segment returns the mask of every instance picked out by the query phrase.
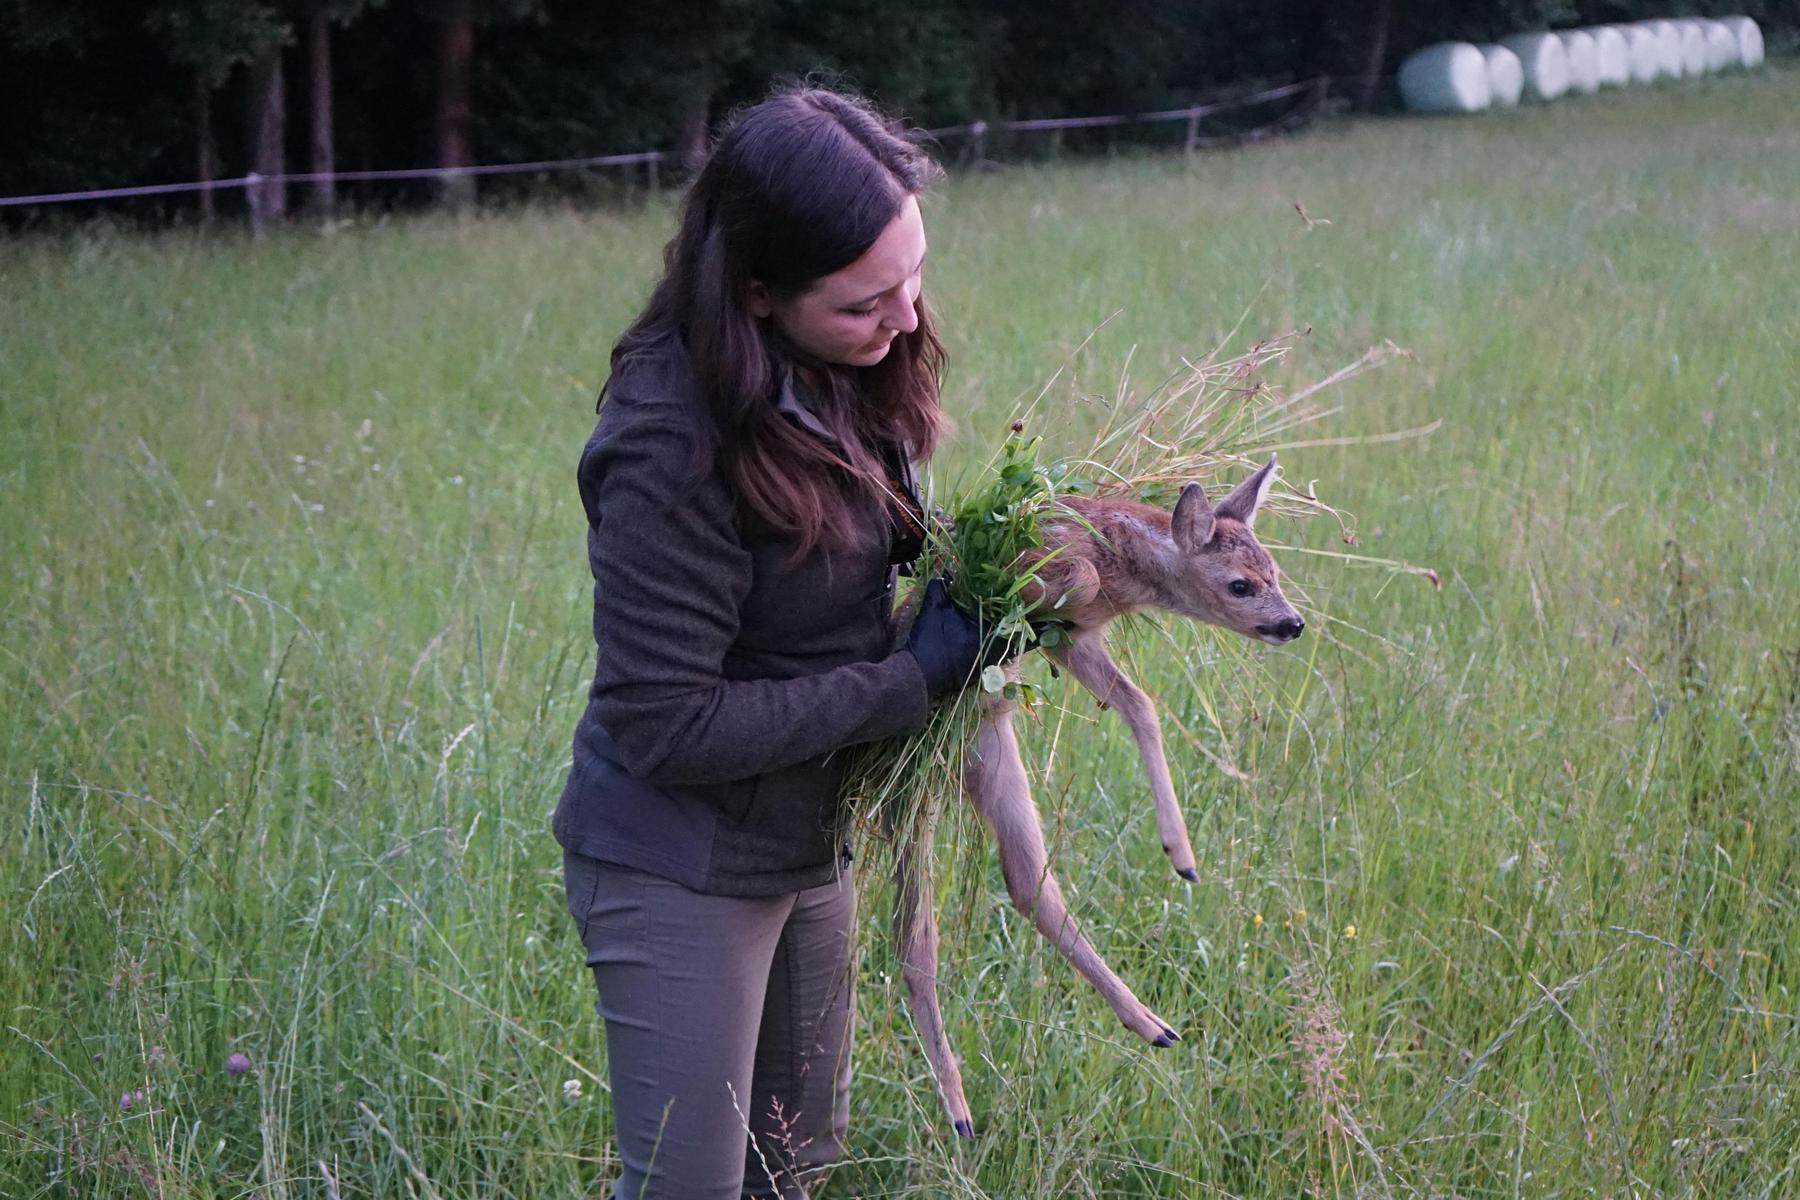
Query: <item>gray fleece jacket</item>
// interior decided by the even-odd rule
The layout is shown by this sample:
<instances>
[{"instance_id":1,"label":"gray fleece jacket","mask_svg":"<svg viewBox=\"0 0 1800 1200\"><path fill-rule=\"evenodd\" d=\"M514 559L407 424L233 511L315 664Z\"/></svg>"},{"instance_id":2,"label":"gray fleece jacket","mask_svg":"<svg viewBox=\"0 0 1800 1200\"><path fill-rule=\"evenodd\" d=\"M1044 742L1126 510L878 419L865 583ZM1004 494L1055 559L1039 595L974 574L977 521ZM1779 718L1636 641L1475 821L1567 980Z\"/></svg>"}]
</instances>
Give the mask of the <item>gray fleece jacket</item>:
<instances>
[{"instance_id":1,"label":"gray fleece jacket","mask_svg":"<svg viewBox=\"0 0 1800 1200\"><path fill-rule=\"evenodd\" d=\"M741 505L718 464L695 492L685 488L698 403L684 349L672 342L667 353L635 356L611 378L597 424L581 455L577 479L588 522L588 559L594 582L595 673L588 705L575 730L571 768L552 822L557 841L570 850L674 880L695 891L758 897L814 887L833 878L841 851L831 837L847 746L922 730L928 709L924 676L909 652L890 653L894 585L887 515L870 507L866 541L850 552L817 550L791 568L785 563L792 544ZM779 407L806 423L790 395Z\"/></svg>"}]
</instances>

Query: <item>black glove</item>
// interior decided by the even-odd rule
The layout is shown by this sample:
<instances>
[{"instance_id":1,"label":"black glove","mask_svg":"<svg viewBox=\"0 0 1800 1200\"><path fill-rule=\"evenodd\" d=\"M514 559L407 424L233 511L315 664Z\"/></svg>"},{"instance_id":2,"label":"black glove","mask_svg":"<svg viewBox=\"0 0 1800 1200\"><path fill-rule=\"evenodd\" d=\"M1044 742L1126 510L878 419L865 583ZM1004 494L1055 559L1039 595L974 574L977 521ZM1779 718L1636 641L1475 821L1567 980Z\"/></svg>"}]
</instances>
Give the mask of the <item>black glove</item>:
<instances>
[{"instance_id":1,"label":"black glove","mask_svg":"<svg viewBox=\"0 0 1800 1200\"><path fill-rule=\"evenodd\" d=\"M904 649L915 657L925 678L928 694L935 698L956 692L971 681L984 657L980 629L976 620L954 604L941 577L935 577L928 582Z\"/></svg>"}]
</instances>

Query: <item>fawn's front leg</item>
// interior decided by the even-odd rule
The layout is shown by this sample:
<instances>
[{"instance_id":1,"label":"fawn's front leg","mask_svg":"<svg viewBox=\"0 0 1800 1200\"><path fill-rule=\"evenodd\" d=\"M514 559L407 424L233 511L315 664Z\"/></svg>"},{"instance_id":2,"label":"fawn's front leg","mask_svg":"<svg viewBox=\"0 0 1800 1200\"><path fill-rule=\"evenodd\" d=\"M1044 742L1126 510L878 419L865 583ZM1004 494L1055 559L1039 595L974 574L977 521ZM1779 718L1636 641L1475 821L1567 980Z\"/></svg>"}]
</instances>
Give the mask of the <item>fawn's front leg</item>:
<instances>
[{"instance_id":1,"label":"fawn's front leg","mask_svg":"<svg viewBox=\"0 0 1800 1200\"><path fill-rule=\"evenodd\" d=\"M1153 701L1124 674L1111 658L1106 646L1104 627L1074 631L1068 646L1045 650L1055 661L1064 667L1105 706L1115 709L1131 730L1152 789L1161 843L1178 874L1191 882L1197 882L1196 861L1164 753L1160 724Z\"/></svg>"},{"instance_id":2,"label":"fawn's front leg","mask_svg":"<svg viewBox=\"0 0 1800 1200\"><path fill-rule=\"evenodd\" d=\"M938 995L938 949L931 870L934 816L921 821L911 837L896 836L896 903L894 933L913 1021L956 1134L973 1137L972 1115L964 1093L960 1069L944 1025Z\"/></svg>"},{"instance_id":3,"label":"fawn's front leg","mask_svg":"<svg viewBox=\"0 0 1800 1200\"><path fill-rule=\"evenodd\" d=\"M1165 1048L1180 1039L1174 1030L1134 995L1091 946L1070 914L1055 877L1050 874L1045 843L1011 721L1013 704L1000 696L983 697L985 711L974 746L965 759L963 785L995 837L1009 894L1018 911L1032 918L1037 928L1104 997L1124 1025L1154 1045Z\"/></svg>"}]
</instances>

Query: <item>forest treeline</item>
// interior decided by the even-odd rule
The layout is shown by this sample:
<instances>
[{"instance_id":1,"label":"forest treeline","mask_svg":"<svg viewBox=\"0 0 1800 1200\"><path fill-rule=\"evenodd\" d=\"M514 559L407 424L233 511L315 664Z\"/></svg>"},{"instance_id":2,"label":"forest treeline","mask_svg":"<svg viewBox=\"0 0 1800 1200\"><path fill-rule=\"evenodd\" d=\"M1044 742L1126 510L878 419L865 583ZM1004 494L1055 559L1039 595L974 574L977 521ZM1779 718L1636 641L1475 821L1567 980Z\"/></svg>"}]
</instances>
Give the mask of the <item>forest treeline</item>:
<instances>
[{"instance_id":1,"label":"forest treeline","mask_svg":"<svg viewBox=\"0 0 1800 1200\"><path fill-rule=\"evenodd\" d=\"M1350 104L1379 105L1395 63L1416 46L1446 38L1482 41L1525 29L1679 15L1747 14L1759 20L1777 47L1800 27L1800 0L1696 0L1679 9L1644 0L1012 0L587 0L0 0L0 196L259 174L515 162L663 148L691 160L718 119L780 76L830 72L926 127L985 119L1138 112L1191 105L1236 89L1332 75L1335 95ZM477 184L467 177L446 182L357 185L359 198L404 202L468 199ZM291 184L262 198L278 210L332 203L332 190ZM133 202L145 212L196 213L209 201L192 195ZM592 184L576 178L483 180L482 190ZM242 206L242 193L221 191L210 204Z\"/></svg>"}]
</instances>

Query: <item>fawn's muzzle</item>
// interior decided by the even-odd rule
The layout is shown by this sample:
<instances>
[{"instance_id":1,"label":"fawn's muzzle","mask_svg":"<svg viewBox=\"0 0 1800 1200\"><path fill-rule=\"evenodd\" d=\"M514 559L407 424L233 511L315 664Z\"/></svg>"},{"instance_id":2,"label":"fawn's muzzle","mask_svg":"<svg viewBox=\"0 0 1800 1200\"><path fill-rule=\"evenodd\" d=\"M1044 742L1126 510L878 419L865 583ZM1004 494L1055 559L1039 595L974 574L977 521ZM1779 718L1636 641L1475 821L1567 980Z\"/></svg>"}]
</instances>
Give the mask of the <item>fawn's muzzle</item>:
<instances>
[{"instance_id":1,"label":"fawn's muzzle","mask_svg":"<svg viewBox=\"0 0 1800 1200\"><path fill-rule=\"evenodd\" d=\"M1257 632L1266 639L1275 642L1287 642L1298 638L1304 630L1304 621L1297 618L1293 620L1286 620L1273 624L1257 626Z\"/></svg>"}]
</instances>

